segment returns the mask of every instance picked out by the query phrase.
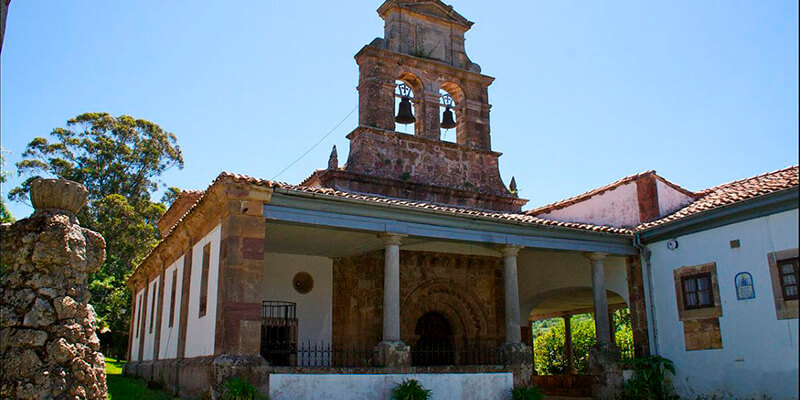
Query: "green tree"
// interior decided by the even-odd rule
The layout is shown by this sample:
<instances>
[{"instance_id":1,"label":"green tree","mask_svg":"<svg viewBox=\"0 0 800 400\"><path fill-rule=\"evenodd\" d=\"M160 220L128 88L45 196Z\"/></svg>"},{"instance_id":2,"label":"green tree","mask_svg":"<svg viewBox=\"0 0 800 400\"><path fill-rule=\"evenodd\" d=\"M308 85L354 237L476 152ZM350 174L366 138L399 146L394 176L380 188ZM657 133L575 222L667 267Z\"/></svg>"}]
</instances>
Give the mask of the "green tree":
<instances>
[{"instance_id":1,"label":"green tree","mask_svg":"<svg viewBox=\"0 0 800 400\"><path fill-rule=\"evenodd\" d=\"M182 192L180 188L174 187L168 187L162 196L161 201L164 204L168 207L171 206L174 201L178 199L178 198Z\"/></svg>"},{"instance_id":2,"label":"green tree","mask_svg":"<svg viewBox=\"0 0 800 400\"><path fill-rule=\"evenodd\" d=\"M554 318L538 325L538 329L546 325L546 329L540 330L534 341L534 350L535 368L538 374L564 374L567 370L567 366L565 354L565 330L563 318ZM592 314L579 314L572 316L570 321L572 333L573 363L573 370L579 374L589 374L589 349L596 344L595 326ZM620 348L622 360L630 360L633 355L633 340L628 308L614 311L613 317L616 329L615 336L616 345Z\"/></svg>"},{"instance_id":3,"label":"green tree","mask_svg":"<svg viewBox=\"0 0 800 400\"><path fill-rule=\"evenodd\" d=\"M15 222L15 219L6 205L4 199L0 196L0 223L11 223ZM10 172L4 169L6 161L5 157L5 153L8 151L3 148L0 148L0 187L5 183Z\"/></svg>"},{"instance_id":4,"label":"green tree","mask_svg":"<svg viewBox=\"0 0 800 400\"><path fill-rule=\"evenodd\" d=\"M90 281L90 290L103 335L100 339L122 351L127 344L130 296L126 287L126 281L133 268L160 240L156 223L165 210L165 205L151 201L151 196L159 187L158 177L166 170L173 167L183 168L182 155L175 135L148 121L125 116L113 117L106 113L87 113L68 120L66 127L55 128L50 134L52 141L41 137L35 138L28 144L21 161L16 164L19 174L30 177L8 193L11 200L27 200L31 182L39 176L54 176L82 183L89 190L89 206L83 208L78 217L83 225L102 234L107 242L107 260Z\"/></svg>"}]
</instances>

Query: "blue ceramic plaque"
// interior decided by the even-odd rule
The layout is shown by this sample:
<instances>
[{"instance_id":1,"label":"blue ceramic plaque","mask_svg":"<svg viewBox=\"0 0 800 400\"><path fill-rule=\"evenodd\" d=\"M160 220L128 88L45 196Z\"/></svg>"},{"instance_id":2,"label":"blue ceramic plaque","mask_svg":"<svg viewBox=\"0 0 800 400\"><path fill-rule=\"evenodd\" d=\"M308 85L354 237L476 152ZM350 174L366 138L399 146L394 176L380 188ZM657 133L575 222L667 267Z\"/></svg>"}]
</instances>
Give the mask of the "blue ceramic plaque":
<instances>
[{"instance_id":1,"label":"blue ceramic plaque","mask_svg":"<svg viewBox=\"0 0 800 400\"><path fill-rule=\"evenodd\" d=\"M755 298L755 294L752 275L747 272L740 272L734 277L737 297L737 300L746 300Z\"/></svg>"}]
</instances>

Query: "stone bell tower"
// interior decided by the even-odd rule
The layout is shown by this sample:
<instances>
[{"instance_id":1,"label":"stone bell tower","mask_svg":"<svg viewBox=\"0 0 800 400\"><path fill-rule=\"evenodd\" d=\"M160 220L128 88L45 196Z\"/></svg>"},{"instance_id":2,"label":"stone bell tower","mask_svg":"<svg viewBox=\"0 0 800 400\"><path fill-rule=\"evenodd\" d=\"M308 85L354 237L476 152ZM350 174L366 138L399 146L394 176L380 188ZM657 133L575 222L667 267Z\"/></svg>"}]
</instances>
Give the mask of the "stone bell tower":
<instances>
[{"instance_id":1,"label":"stone bell tower","mask_svg":"<svg viewBox=\"0 0 800 400\"><path fill-rule=\"evenodd\" d=\"M494 78L481 74L481 68L469 59L465 51L464 36L473 23L439 0L387 0L376 10L385 23L384 38L376 38L354 56L359 66L359 126L349 134L350 151L346 165L342 168L330 163L328 169L317 171L302 184L401 198L500 211L518 211L528 201L517 197L515 188L508 189L500 178L498 160L501 153L492 151L490 137L488 89ZM395 131L395 100L398 96L398 82L414 94L406 97L413 105L414 135ZM450 105L455 114L455 143L441 140L440 133L443 97L443 91L454 101Z\"/></svg>"}]
</instances>

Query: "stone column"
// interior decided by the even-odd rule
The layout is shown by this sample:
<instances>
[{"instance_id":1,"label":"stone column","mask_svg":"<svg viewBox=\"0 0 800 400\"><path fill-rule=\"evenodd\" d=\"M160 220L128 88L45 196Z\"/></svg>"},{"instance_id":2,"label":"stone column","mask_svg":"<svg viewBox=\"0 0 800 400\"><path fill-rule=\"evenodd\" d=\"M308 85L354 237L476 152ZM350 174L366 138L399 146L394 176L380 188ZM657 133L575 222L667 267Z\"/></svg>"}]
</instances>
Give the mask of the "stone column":
<instances>
[{"instance_id":1,"label":"stone column","mask_svg":"<svg viewBox=\"0 0 800 400\"><path fill-rule=\"evenodd\" d=\"M566 315L562 317L565 324L565 356L567 363L567 373L570 374L574 373L573 360L573 351L571 329L571 315Z\"/></svg>"},{"instance_id":2,"label":"stone column","mask_svg":"<svg viewBox=\"0 0 800 400\"><path fill-rule=\"evenodd\" d=\"M517 272L517 255L522 246L507 245L500 248L504 265L504 288L506 343L503 345L504 363L512 368L515 387L525 386L529 384L533 370L531 347L521 342L519 298Z\"/></svg>"},{"instance_id":3,"label":"stone column","mask_svg":"<svg viewBox=\"0 0 800 400\"><path fill-rule=\"evenodd\" d=\"M604 399L613 400L622 387L623 382L621 372L617 363L619 356L619 351L611 342L609 315L603 266L603 261L608 254L602 253L588 253L584 255L591 263L596 334L597 344L590 349L590 367L592 378L592 398L597 399Z\"/></svg>"},{"instance_id":4,"label":"stone column","mask_svg":"<svg viewBox=\"0 0 800 400\"><path fill-rule=\"evenodd\" d=\"M377 235L383 240L385 246L384 265L383 317L383 323L382 340L378 346L382 365L389 367L405 367L410 365L410 348L400 340L400 298L399 294L400 278L399 272L400 260L399 246L404 235L385 233Z\"/></svg>"},{"instance_id":5,"label":"stone column","mask_svg":"<svg viewBox=\"0 0 800 400\"><path fill-rule=\"evenodd\" d=\"M395 342L400 340L399 273L399 246L401 242L402 236L393 234L381 234L380 237L383 241L385 246L384 273L383 312L383 333L382 337L384 342Z\"/></svg>"},{"instance_id":6,"label":"stone column","mask_svg":"<svg viewBox=\"0 0 800 400\"><path fill-rule=\"evenodd\" d=\"M595 315L596 338L598 343L602 343L607 344L611 343L610 336L609 316L604 271L603 261L606 257L606 253L589 253L584 256L589 259L591 264L592 281L593 299Z\"/></svg>"},{"instance_id":7,"label":"stone column","mask_svg":"<svg viewBox=\"0 0 800 400\"><path fill-rule=\"evenodd\" d=\"M521 343L520 320L520 314L517 271L517 255L521 247L519 246L505 246L500 249L503 256L504 270L505 317L506 337L506 344Z\"/></svg>"},{"instance_id":8,"label":"stone column","mask_svg":"<svg viewBox=\"0 0 800 400\"><path fill-rule=\"evenodd\" d=\"M40 179L32 183L31 198L35 211L32 215L13 224L0 224L0 253L4 271L0 276L0 363L0 398L31 399L67 398L106 399L106 379L104 358L100 351L95 312L89 303L88 276L102 265L105 259L105 241L99 234L78 225L76 214L86 203L87 190L76 182L54 179Z\"/></svg>"}]
</instances>

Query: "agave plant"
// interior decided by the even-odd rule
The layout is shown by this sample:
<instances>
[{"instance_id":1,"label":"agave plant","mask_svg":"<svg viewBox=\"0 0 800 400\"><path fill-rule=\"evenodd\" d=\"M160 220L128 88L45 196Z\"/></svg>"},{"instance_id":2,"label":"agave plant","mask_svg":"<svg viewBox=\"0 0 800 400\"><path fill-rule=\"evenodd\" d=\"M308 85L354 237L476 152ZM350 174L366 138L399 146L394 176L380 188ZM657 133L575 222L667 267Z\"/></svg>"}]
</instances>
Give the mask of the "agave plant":
<instances>
[{"instance_id":1,"label":"agave plant","mask_svg":"<svg viewBox=\"0 0 800 400\"><path fill-rule=\"evenodd\" d=\"M402 382L394 386L391 391L391 400L428 400L431 396L431 389L425 389L416 379L404 379Z\"/></svg>"},{"instance_id":2,"label":"agave plant","mask_svg":"<svg viewBox=\"0 0 800 400\"><path fill-rule=\"evenodd\" d=\"M521 387L515 388L511 390L511 400L542 400L545 396L540 392L538 387L534 386L530 386L528 387Z\"/></svg>"},{"instance_id":3,"label":"agave plant","mask_svg":"<svg viewBox=\"0 0 800 400\"><path fill-rule=\"evenodd\" d=\"M229 400L260 400L264 399L268 400L268 396L262 394L250 383L238 377L235 377L225 382L222 399Z\"/></svg>"}]
</instances>

